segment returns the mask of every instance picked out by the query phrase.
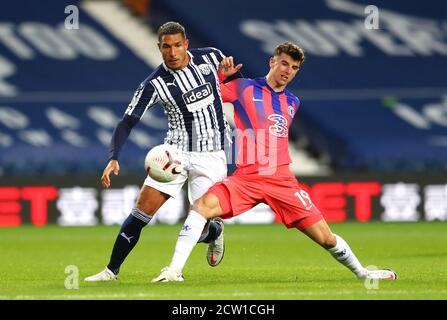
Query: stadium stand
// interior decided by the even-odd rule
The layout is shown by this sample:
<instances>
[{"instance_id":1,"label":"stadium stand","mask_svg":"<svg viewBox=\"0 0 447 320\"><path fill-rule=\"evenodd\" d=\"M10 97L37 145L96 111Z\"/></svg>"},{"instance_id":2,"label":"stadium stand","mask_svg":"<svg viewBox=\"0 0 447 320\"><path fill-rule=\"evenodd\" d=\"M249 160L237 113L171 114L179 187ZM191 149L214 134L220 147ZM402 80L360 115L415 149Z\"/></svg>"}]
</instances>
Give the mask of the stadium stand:
<instances>
[{"instance_id":1,"label":"stadium stand","mask_svg":"<svg viewBox=\"0 0 447 320\"><path fill-rule=\"evenodd\" d=\"M69 1L49 3L43 8L31 0L9 5L0 15L3 23L0 45L1 78L0 95L0 174L5 176L42 175L96 175L102 171L107 160L109 142L112 131L125 109L138 85L161 61L153 28L143 23L149 17L140 17L150 4L135 7L134 1L84 1L78 6L79 28L70 29L73 15ZM142 174L142 165L145 152L153 146L163 141L167 124L162 108L158 107L147 112L138 126L133 131L121 154L122 173ZM314 173L319 164L303 152L300 156L304 164L298 170L303 173ZM130 5L130 10L123 5Z\"/></svg>"},{"instance_id":2,"label":"stadium stand","mask_svg":"<svg viewBox=\"0 0 447 320\"><path fill-rule=\"evenodd\" d=\"M186 26L192 47L215 46L244 64L243 72L248 78L262 75L273 47L283 40L296 41L306 49L307 61L290 88L301 99L302 105L289 134L293 171L329 222L379 220L388 221L447 220L445 166L447 155L447 90L445 74L447 49L446 8L441 0L393 2L381 0L374 1L380 10L378 29L368 29L369 15L375 11L366 0L321 0L313 1L283 0L277 7L264 0L255 3L230 0L218 9L203 0L180 1L168 0L119 0L49 1L17 0L4 6L0 12L0 198L0 226L60 224L67 225L121 224L134 204L144 175L143 158L149 148L163 141L167 124L162 108L156 107L147 112L124 147L120 159L120 177L113 177L113 188L101 189L99 177L107 161L110 137L113 129L140 83L162 61L157 46L156 29L167 20L178 20ZM181 221L187 205L186 197L171 198L151 222L175 223ZM261 205L227 223L272 223L276 218L267 206ZM227 105L228 114L231 121L231 106Z\"/></svg>"},{"instance_id":3,"label":"stadium stand","mask_svg":"<svg viewBox=\"0 0 447 320\"><path fill-rule=\"evenodd\" d=\"M153 69L159 60L141 54L142 49L121 41L122 34L114 35L100 23L101 19L96 17L95 6L77 6L79 17L79 29L67 29L72 21L69 16L75 12L68 10L73 1L53 1L40 6L33 1L20 1L8 4L0 13L2 23L0 47L0 156L1 170L4 175L59 174L98 174L106 164L111 133L133 95L134 91ZM167 124L162 108L153 108L143 119L124 148L122 153L123 169L141 172L144 154L150 147L163 141ZM134 42L146 34L135 32ZM116 13L113 18L120 19ZM133 28L130 24L125 28Z\"/></svg>"},{"instance_id":4,"label":"stadium stand","mask_svg":"<svg viewBox=\"0 0 447 320\"><path fill-rule=\"evenodd\" d=\"M447 48L445 23L446 7L441 0L432 0L422 3L417 1L393 2L381 0L373 2L377 7L368 7L369 2L362 0L343 0L307 1L285 0L276 6L266 0L257 1L255 6L250 2L231 0L219 7L219 14L210 14L216 10L204 0L181 2L173 0L152 1L151 20L156 20L160 13L183 22L206 43L225 49L239 61L244 63L244 72L249 78L263 73L269 54L278 42L289 40L295 41L304 47L308 58L291 88L303 100L297 123L297 131L306 138L314 152L328 159L331 166L337 170L417 171L432 170L445 170L447 155L447 85L445 76ZM377 25L372 24L375 12L378 18Z\"/></svg>"},{"instance_id":5,"label":"stadium stand","mask_svg":"<svg viewBox=\"0 0 447 320\"><path fill-rule=\"evenodd\" d=\"M173 0L131 1L82 1L79 10L80 29L69 29L74 12L69 10L73 1L53 1L41 6L30 0L23 0L7 4L0 14L0 175L62 174L98 174L106 164L110 134L138 85L160 62L154 30L167 19L179 20L187 26L193 46L216 46L245 64L242 72L248 77L258 76L264 72L269 55L275 45L282 40L297 41L307 51L307 60L291 88L301 99L302 107L292 129L291 144L296 174L323 174L331 171L327 165L336 170L421 171L429 169L444 169L447 157L447 88L445 75L447 50L444 6L442 1L430 0L431 7L414 2L404 7L382 0L375 3L381 8L379 30L365 28L365 0L333 0L305 2L285 0L278 7L265 0L259 0L255 7L251 3L230 0L214 15L215 9L204 0L181 2ZM133 132L122 153L123 172L141 173L144 154L147 149L163 140L167 122L161 108L152 108Z\"/></svg>"}]
</instances>

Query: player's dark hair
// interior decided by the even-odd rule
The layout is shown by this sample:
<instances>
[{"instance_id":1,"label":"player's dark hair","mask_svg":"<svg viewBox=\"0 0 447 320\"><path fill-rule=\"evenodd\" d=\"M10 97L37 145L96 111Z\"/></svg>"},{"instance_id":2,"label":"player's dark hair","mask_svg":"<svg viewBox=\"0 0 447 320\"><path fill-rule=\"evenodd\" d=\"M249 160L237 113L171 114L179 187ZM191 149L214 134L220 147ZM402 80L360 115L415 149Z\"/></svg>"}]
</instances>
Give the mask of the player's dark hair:
<instances>
[{"instance_id":1,"label":"player's dark hair","mask_svg":"<svg viewBox=\"0 0 447 320\"><path fill-rule=\"evenodd\" d=\"M180 23L172 21L171 21L165 23L159 27L158 32L158 40L160 41L162 36L167 35L181 34L185 39L186 37L185 29Z\"/></svg>"},{"instance_id":2,"label":"player's dark hair","mask_svg":"<svg viewBox=\"0 0 447 320\"><path fill-rule=\"evenodd\" d=\"M303 49L297 45L291 42L285 42L280 44L275 48L274 52L274 56L278 56L282 54L283 53L288 54L293 60L297 61L302 65L305 59L305 53Z\"/></svg>"}]
</instances>

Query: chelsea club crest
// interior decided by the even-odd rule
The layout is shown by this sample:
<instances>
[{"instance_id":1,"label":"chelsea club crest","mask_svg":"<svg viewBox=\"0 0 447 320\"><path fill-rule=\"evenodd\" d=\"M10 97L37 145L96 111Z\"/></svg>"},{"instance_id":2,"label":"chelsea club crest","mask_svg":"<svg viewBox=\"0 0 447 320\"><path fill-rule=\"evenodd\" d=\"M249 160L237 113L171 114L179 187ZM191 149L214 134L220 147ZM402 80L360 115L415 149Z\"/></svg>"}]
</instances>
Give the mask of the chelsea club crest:
<instances>
[{"instance_id":1,"label":"chelsea club crest","mask_svg":"<svg viewBox=\"0 0 447 320\"><path fill-rule=\"evenodd\" d=\"M289 104L288 109L289 114L292 118L294 115L295 110L294 109L291 104L290 106Z\"/></svg>"}]
</instances>

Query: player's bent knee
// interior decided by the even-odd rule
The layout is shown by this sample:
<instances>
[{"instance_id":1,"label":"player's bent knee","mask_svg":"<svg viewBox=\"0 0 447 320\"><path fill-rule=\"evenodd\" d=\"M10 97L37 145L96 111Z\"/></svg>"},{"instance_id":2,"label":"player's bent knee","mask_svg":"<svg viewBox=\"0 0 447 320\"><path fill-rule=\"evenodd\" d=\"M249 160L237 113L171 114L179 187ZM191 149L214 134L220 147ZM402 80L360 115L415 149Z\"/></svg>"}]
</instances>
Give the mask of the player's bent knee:
<instances>
[{"instance_id":1,"label":"player's bent knee","mask_svg":"<svg viewBox=\"0 0 447 320\"><path fill-rule=\"evenodd\" d=\"M199 213L207 219L209 219L220 215L221 212L218 199L215 195L211 193L207 193L196 201L193 206L193 210L194 210Z\"/></svg>"},{"instance_id":2,"label":"player's bent knee","mask_svg":"<svg viewBox=\"0 0 447 320\"><path fill-rule=\"evenodd\" d=\"M336 246L337 242L335 236L331 233L327 235L326 234L323 241L321 245L325 248L328 249L334 248Z\"/></svg>"},{"instance_id":3,"label":"player's bent knee","mask_svg":"<svg viewBox=\"0 0 447 320\"><path fill-rule=\"evenodd\" d=\"M337 243L336 237L334 235L331 231L326 222L322 220L303 230L304 233L321 246L326 249L329 249L335 247Z\"/></svg>"},{"instance_id":4,"label":"player's bent knee","mask_svg":"<svg viewBox=\"0 0 447 320\"><path fill-rule=\"evenodd\" d=\"M170 196L158 190L151 187L145 185L141 191L137 200L136 207L140 210L148 215L153 216L162 205L168 200Z\"/></svg>"}]
</instances>

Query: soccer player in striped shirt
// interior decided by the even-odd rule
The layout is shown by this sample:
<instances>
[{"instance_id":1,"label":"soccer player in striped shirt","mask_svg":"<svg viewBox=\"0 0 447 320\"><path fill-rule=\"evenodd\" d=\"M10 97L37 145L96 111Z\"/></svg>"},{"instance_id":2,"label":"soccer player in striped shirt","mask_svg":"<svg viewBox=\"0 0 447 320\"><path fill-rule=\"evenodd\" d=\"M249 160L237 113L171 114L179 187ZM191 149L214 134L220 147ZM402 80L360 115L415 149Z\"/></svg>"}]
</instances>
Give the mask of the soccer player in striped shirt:
<instances>
[{"instance_id":1,"label":"soccer player in striped shirt","mask_svg":"<svg viewBox=\"0 0 447 320\"><path fill-rule=\"evenodd\" d=\"M289 167L291 160L288 147L288 134L290 125L300 105L299 99L285 88L293 80L304 61L304 51L294 43L286 42L277 46L269 62L270 70L265 77L250 79L239 78L220 84L224 102L231 102L234 106L234 116L237 129L237 142L238 150L236 171L229 177L211 187L203 197L196 201L186 220L178 238L173 258L170 263L153 282L183 281L182 270L207 220L216 217L230 218L238 215L261 203L266 203L279 216L286 227L300 230L325 249L338 261L348 268L360 279L368 278L395 280L397 275L392 271L387 269L370 271L363 267L347 243L340 236L333 234L318 208L313 203L308 194L302 189ZM237 72L242 65L234 66L232 57L226 57L221 63L219 76L221 81Z\"/></svg>"},{"instance_id":2,"label":"soccer player in striped shirt","mask_svg":"<svg viewBox=\"0 0 447 320\"><path fill-rule=\"evenodd\" d=\"M217 72L220 62L224 57L220 50L213 48L188 49L189 43L183 26L175 22L167 22L158 29L159 49L164 61L137 89L122 119L116 127L112 136L110 158L102 176L103 187L110 188L110 173L119 174L118 159L120 152L132 129L148 109L158 103L163 106L168 118L168 131L164 142L177 147L183 154L185 173L178 176L174 181L167 183L160 183L147 176L136 203L129 216L123 223L115 242L109 262L105 269L99 273L84 279L88 281L106 281L116 279L121 266L127 256L138 242L142 228L147 225L160 207L172 196L178 195L184 183L188 180L188 196L191 204L200 197L215 183L225 178L227 174L227 164L225 148L230 142L229 127L222 108L222 100ZM211 251L218 249L223 253L223 224L221 219L214 219L203 229L203 233L198 241L208 243L207 257ZM217 265L223 256L218 259L208 260L211 266Z\"/></svg>"}]
</instances>

